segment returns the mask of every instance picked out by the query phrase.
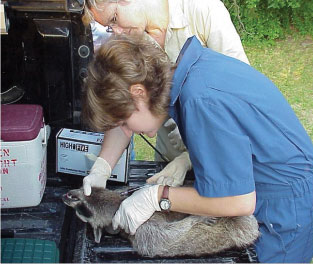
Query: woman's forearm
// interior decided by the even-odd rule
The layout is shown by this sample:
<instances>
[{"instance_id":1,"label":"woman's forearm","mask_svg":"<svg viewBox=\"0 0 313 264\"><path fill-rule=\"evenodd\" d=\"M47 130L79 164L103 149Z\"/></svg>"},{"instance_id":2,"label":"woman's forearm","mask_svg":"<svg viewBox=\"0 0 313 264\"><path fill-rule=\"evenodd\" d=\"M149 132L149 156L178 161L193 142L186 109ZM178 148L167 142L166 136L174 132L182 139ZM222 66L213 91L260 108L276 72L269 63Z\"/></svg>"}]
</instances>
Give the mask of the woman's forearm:
<instances>
[{"instance_id":1,"label":"woman's forearm","mask_svg":"<svg viewBox=\"0 0 313 264\"><path fill-rule=\"evenodd\" d=\"M107 161L111 167L113 169L120 158L123 152L128 145L130 141L130 138L126 136L119 126L115 128L110 130L106 132L105 133L103 140L102 146L99 155L101 157Z\"/></svg>"},{"instance_id":2,"label":"woman's forearm","mask_svg":"<svg viewBox=\"0 0 313 264\"><path fill-rule=\"evenodd\" d=\"M249 215L253 214L255 207L256 200L255 191L244 195L215 198L204 197L199 195L195 188L191 187L170 187L169 194L169 199L171 202L171 211L173 211L191 214L213 216L217 217L228 216L236 216ZM160 186L159 191L159 200L160 200L164 186Z\"/></svg>"}]
</instances>

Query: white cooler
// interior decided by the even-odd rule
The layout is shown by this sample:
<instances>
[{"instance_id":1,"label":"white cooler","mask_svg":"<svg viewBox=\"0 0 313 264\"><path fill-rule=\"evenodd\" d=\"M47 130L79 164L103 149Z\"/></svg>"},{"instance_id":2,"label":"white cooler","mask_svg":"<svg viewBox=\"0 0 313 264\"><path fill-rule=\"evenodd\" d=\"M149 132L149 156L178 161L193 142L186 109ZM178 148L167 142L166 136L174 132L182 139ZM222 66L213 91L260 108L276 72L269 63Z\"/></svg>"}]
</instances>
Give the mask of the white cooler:
<instances>
[{"instance_id":1,"label":"white cooler","mask_svg":"<svg viewBox=\"0 0 313 264\"><path fill-rule=\"evenodd\" d=\"M43 112L42 107L38 105L30 105L15 104L11 105L2 105L1 110L1 184L0 190L1 192L1 208L11 208L37 206L40 203L46 186L47 170L47 143L49 135L49 129L44 123Z\"/></svg>"}]
</instances>

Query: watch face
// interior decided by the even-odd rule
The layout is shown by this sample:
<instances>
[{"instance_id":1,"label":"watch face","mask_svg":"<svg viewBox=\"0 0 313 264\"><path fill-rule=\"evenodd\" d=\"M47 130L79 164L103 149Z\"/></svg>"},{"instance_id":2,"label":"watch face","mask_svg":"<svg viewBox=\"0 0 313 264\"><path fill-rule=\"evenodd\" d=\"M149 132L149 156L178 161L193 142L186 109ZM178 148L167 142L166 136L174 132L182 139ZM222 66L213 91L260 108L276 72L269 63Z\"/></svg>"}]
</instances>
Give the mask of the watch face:
<instances>
[{"instance_id":1,"label":"watch face","mask_svg":"<svg viewBox=\"0 0 313 264\"><path fill-rule=\"evenodd\" d=\"M163 210L169 210L171 206L171 204L169 200L167 199L162 199L160 202L160 208Z\"/></svg>"}]
</instances>

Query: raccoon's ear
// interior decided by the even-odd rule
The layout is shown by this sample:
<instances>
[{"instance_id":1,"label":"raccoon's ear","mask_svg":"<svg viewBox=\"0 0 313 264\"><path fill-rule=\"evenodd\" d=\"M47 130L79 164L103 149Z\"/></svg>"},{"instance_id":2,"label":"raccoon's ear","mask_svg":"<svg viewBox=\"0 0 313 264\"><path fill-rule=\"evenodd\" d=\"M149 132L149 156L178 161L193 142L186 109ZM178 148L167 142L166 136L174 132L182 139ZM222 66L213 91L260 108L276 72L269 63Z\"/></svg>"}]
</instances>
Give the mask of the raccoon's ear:
<instances>
[{"instance_id":1,"label":"raccoon's ear","mask_svg":"<svg viewBox=\"0 0 313 264\"><path fill-rule=\"evenodd\" d=\"M95 241L96 243L100 243L101 238L102 234L102 228L100 227L97 227L93 228L93 229Z\"/></svg>"},{"instance_id":2,"label":"raccoon's ear","mask_svg":"<svg viewBox=\"0 0 313 264\"><path fill-rule=\"evenodd\" d=\"M75 207L76 213L76 214L82 221L87 222L88 222L88 218L89 220L93 215L91 211L87 208L85 204L82 203L80 204L79 205Z\"/></svg>"}]
</instances>

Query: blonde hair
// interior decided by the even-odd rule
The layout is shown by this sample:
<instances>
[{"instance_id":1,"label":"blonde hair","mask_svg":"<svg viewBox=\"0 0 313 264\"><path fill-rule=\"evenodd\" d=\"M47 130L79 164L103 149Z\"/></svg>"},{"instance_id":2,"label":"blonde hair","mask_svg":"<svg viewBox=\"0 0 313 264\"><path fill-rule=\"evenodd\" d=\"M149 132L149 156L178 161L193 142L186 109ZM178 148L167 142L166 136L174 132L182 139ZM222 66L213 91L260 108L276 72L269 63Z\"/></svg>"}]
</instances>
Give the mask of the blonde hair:
<instances>
[{"instance_id":1,"label":"blonde hair","mask_svg":"<svg viewBox=\"0 0 313 264\"><path fill-rule=\"evenodd\" d=\"M149 100L149 109L151 113L158 116L167 114L170 100L170 91L173 69L169 60L165 52L141 36L135 35L116 35L111 38L98 50L93 61L89 66L88 75L86 79L85 88L83 99L83 118L90 128L97 131L104 131L116 127L119 122L128 119L136 108L135 100L129 90L131 85L138 84L142 84L146 89Z\"/></svg>"},{"instance_id":2,"label":"blonde hair","mask_svg":"<svg viewBox=\"0 0 313 264\"><path fill-rule=\"evenodd\" d=\"M85 0L85 4L84 11L82 18L82 20L85 26L88 26L94 19L93 12L92 14L91 8L97 9L98 10L103 11L101 5L105 3L117 3L121 1L125 2L129 2L131 0Z\"/></svg>"},{"instance_id":3,"label":"blonde hair","mask_svg":"<svg viewBox=\"0 0 313 264\"><path fill-rule=\"evenodd\" d=\"M111 0L85 0L85 4L84 11L82 18L82 20L85 26L88 26L94 19L93 12L92 14L91 8L94 8L100 10L102 9L99 7L99 3L101 6L101 3L109 2Z\"/></svg>"}]
</instances>

